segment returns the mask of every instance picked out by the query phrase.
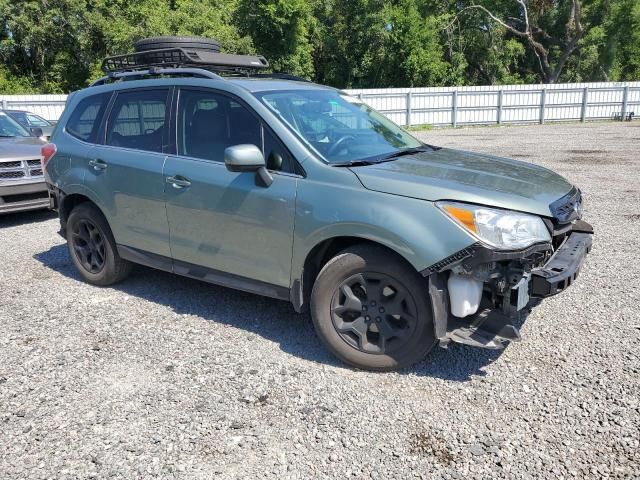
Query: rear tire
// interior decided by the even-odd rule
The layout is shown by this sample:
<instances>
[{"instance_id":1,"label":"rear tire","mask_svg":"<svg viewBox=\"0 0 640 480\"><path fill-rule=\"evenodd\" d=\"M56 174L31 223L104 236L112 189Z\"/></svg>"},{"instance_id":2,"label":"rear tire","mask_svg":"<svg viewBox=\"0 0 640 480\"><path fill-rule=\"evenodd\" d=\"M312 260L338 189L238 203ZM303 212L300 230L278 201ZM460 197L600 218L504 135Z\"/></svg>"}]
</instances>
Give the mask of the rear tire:
<instances>
[{"instance_id":1,"label":"rear tire","mask_svg":"<svg viewBox=\"0 0 640 480\"><path fill-rule=\"evenodd\" d=\"M355 367L368 370L387 371L409 366L422 359L435 344L435 338L432 314L424 280L409 264L389 251L373 245L357 245L344 250L327 262L318 275L312 290L310 305L312 318L317 334L333 354L346 363Z\"/></svg>"},{"instance_id":2,"label":"rear tire","mask_svg":"<svg viewBox=\"0 0 640 480\"><path fill-rule=\"evenodd\" d=\"M100 286L106 286L119 282L130 274L132 267L131 263L121 258L118 254L115 241L110 228L104 216L98 208L89 202L85 202L75 207L69 216L66 226L66 234L70 257L76 268L86 282Z\"/></svg>"}]
</instances>

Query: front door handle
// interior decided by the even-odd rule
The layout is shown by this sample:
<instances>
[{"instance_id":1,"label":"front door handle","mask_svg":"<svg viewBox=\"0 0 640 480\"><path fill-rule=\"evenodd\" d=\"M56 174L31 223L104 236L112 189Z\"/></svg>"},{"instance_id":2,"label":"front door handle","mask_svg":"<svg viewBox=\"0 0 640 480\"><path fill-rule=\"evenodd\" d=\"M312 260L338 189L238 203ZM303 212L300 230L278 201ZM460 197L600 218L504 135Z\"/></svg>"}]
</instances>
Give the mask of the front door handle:
<instances>
[{"instance_id":1,"label":"front door handle","mask_svg":"<svg viewBox=\"0 0 640 480\"><path fill-rule=\"evenodd\" d=\"M175 188L179 189L188 187L191 185L191 181L188 179L180 175L176 175L174 176L170 176L166 178L166 182L170 184Z\"/></svg>"},{"instance_id":2,"label":"front door handle","mask_svg":"<svg viewBox=\"0 0 640 480\"><path fill-rule=\"evenodd\" d=\"M95 170L104 170L106 169L108 165L107 164L104 160L100 159L93 159L88 162L91 167Z\"/></svg>"}]
</instances>

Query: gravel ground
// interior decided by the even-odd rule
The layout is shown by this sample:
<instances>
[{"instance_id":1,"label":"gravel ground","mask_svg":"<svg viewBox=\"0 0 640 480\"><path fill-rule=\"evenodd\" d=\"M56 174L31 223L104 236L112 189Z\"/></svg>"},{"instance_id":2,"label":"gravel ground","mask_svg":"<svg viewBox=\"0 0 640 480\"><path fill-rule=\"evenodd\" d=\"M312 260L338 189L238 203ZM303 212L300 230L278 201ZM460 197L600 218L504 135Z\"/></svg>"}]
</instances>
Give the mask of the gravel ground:
<instances>
[{"instance_id":1,"label":"gravel ground","mask_svg":"<svg viewBox=\"0 0 640 480\"><path fill-rule=\"evenodd\" d=\"M0 217L0 475L1 479L90 478L380 478L640 478L640 447L640 263L637 256L640 233L640 124L596 124L438 130L418 134L430 143L506 155L549 166L578 184L586 194L586 219L594 224L597 234L594 247L578 282L562 295L543 302L522 324L522 341L498 353L458 345L436 350L416 367L398 373L376 374L347 369L323 351L307 316L297 316L287 304L142 268L115 288L98 288L82 283L72 267L55 218L46 212Z\"/></svg>"}]
</instances>

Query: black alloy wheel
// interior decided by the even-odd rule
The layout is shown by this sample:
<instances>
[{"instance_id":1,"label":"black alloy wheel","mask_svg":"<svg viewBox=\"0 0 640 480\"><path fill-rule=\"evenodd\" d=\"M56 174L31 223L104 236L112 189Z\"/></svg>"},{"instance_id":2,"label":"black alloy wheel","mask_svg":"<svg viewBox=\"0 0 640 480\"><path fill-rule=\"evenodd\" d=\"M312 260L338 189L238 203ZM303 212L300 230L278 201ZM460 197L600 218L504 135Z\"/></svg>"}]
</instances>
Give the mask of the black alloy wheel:
<instances>
[{"instance_id":1,"label":"black alloy wheel","mask_svg":"<svg viewBox=\"0 0 640 480\"><path fill-rule=\"evenodd\" d=\"M72 246L82 267L92 274L96 274L102 271L105 265L106 252L105 251L105 241L103 236L99 229L94 223L87 219L81 219L73 225L72 234Z\"/></svg>"},{"instance_id":2,"label":"black alloy wheel","mask_svg":"<svg viewBox=\"0 0 640 480\"><path fill-rule=\"evenodd\" d=\"M119 256L116 243L109 225L101 211L93 204L89 202L83 202L73 208L66 222L66 235L69 253L72 261L82 278L93 285L106 286L116 283L128 276L132 269L132 264Z\"/></svg>"},{"instance_id":3,"label":"black alloy wheel","mask_svg":"<svg viewBox=\"0 0 640 480\"><path fill-rule=\"evenodd\" d=\"M355 367L369 370L386 371L405 367L421 360L436 343L431 306L428 295L426 281L409 263L397 254L381 246L364 243L347 247L328 260L318 274L313 285L310 301L311 316L317 334L332 353L345 362Z\"/></svg>"},{"instance_id":4,"label":"black alloy wheel","mask_svg":"<svg viewBox=\"0 0 640 480\"><path fill-rule=\"evenodd\" d=\"M415 302L406 287L395 279L385 274L369 272L362 272L348 278L336 289L331 303L332 321L341 338L351 346L363 352L373 354L391 354L403 345L405 339L415 332L417 320L417 310Z\"/></svg>"}]
</instances>

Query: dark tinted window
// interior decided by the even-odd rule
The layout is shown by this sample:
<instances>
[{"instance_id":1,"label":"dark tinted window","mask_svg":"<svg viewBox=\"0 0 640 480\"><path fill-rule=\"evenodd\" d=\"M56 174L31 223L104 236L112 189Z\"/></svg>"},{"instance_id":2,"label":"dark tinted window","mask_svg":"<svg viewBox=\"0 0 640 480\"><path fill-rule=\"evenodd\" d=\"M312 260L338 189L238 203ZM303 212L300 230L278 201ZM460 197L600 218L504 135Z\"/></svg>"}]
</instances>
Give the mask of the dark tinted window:
<instances>
[{"instance_id":1,"label":"dark tinted window","mask_svg":"<svg viewBox=\"0 0 640 480\"><path fill-rule=\"evenodd\" d=\"M166 122L166 105L168 89L155 90L123 92L118 94L110 113L107 130L107 139L106 144L121 147L157 152L162 152L162 148Z\"/></svg>"},{"instance_id":2,"label":"dark tinted window","mask_svg":"<svg viewBox=\"0 0 640 480\"><path fill-rule=\"evenodd\" d=\"M293 162L288 152L270 131L265 128L264 131L264 150L263 150L265 157L268 170L289 172L293 172Z\"/></svg>"},{"instance_id":3,"label":"dark tinted window","mask_svg":"<svg viewBox=\"0 0 640 480\"><path fill-rule=\"evenodd\" d=\"M70 118L65 128L68 133L80 139L91 143L95 142L102 118L111 94L112 93L105 93L88 97L80 101L72 113Z\"/></svg>"},{"instance_id":4,"label":"dark tinted window","mask_svg":"<svg viewBox=\"0 0 640 480\"><path fill-rule=\"evenodd\" d=\"M29 126L26 114L22 112L12 112L8 114L15 120L23 126Z\"/></svg>"},{"instance_id":5,"label":"dark tinted window","mask_svg":"<svg viewBox=\"0 0 640 480\"><path fill-rule=\"evenodd\" d=\"M210 160L224 162L224 151L227 147L240 144L252 144L262 148L261 125L258 119L248 110L243 106L229 98L214 92L182 90L180 96L178 119L178 154Z\"/></svg>"}]
</instances>

